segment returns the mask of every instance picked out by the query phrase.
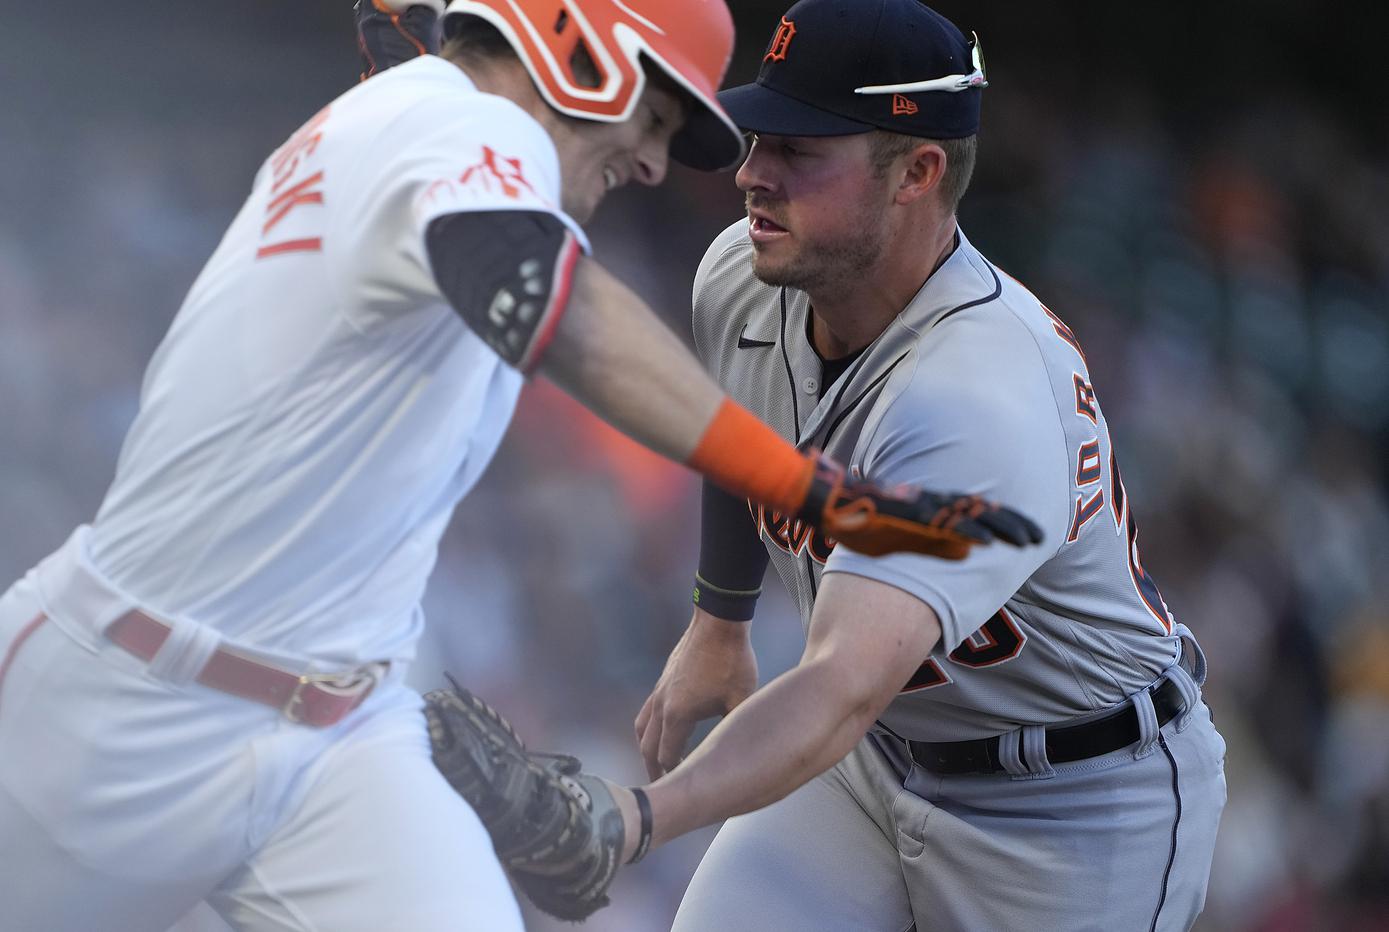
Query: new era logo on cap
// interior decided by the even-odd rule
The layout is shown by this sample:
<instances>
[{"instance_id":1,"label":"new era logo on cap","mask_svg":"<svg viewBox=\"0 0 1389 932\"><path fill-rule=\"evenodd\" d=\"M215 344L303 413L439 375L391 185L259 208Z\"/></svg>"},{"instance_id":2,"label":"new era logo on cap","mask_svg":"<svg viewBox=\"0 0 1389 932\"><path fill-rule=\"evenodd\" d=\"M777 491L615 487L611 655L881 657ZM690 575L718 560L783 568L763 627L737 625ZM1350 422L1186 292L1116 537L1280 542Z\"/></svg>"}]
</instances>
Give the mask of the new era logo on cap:
<instances>
[{"instance_id":1,"label":"new era logo on cap","mask_svg":"<svg viewBox=\"0 0 1389 932\"><path fill-rule=\"evenodd\" d=\"M722 91L718 98L740 129L760 134L813 137L858 134L877 128L934 139L954 139L973 135L979 127L981 89L987 85L978 39L963 32L920 0L800 0L779 18L763 59L756 83Z\"/></svg>"}]
</instances>

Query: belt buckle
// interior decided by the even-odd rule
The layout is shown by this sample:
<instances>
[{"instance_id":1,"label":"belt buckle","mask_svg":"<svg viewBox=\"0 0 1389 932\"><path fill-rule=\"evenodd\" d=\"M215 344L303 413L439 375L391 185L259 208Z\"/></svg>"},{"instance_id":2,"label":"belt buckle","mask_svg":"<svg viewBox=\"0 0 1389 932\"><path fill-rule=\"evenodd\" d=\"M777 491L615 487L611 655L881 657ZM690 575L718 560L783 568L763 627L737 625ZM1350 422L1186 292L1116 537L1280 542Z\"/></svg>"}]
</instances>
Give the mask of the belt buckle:
<instances>
[{"instance_id":1,"label":"belt buckle","mask_svg":"<svg viewBox=\"0 0 1389 932\"><path fill-rule=\"evenodd\" d=\"M373 690L379 681L384 668L382 664L373 664L352 670L332 673L307 673L299 675L296 684L279 710L288 720L297 724L307 724L301 712L304 690L311 686L343 696L349 696L356 692L358 702Z\"/></svg>"}]
</instances>

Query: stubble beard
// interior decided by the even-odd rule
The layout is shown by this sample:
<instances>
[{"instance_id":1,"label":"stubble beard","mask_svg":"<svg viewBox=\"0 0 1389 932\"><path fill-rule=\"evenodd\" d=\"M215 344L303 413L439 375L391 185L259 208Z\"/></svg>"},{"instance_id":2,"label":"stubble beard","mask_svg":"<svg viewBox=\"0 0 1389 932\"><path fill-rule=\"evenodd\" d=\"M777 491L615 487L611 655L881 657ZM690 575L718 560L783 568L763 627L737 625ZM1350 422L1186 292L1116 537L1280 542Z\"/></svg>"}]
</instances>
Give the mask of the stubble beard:
<instances>
[{"instance_id":1,"label":"stubble beard","mask_svg":"<svg viewBox=\"0 0 1389 932\"><path fill-rule=\"evenodd\" d=\"M754 247L753 268L755 276L765 284L780 287L791 287L807 293L840 293L855 289L878 262L885 248L885 235L882 226L875 222L876 218L865 217L856 229L831 239L798 236L799 244L794 254L783 260L774 262L771 257L759 247Z\"/></svg>"}]
</instances>

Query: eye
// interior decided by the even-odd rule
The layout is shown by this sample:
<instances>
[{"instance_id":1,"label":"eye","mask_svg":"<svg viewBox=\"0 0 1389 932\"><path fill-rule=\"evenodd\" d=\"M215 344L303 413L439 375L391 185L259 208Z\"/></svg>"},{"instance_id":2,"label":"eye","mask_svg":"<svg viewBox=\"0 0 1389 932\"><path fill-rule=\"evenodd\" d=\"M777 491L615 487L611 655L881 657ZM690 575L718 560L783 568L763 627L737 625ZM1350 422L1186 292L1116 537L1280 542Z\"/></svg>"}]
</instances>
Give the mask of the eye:
<instances>
[{"instance_id":1,"label":"eye","mask_svg":"<svg viewBox=\"0 0 1389 932\"><path fill-rule=\"evenodd\" d=\"M785 158L797 158L811 154L791 137L768 136L764 137L754 132L748 132L744 134L749 148L756 146L765 149L770 149Z\"/></svg>"}]
</instances>

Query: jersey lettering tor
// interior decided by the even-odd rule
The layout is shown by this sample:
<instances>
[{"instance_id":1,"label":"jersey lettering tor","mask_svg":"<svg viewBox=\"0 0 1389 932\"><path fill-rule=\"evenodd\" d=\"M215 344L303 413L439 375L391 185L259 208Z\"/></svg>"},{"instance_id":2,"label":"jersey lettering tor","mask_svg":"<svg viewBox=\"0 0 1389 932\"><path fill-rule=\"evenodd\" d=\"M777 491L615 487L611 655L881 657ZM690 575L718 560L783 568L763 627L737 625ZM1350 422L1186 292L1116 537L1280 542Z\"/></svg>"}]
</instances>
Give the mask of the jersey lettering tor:
<instances>
[{"instance_id":1,"label":"jersey lettering tor","mask_svg":"<svg viewBox=\"0 0 1389 932\"><path fill-rule=\"evenodd\" d=\"M804 293L763 284L753 274L745 219L729 228L710 246L696 275L694 305L694 343L707 367L728 392L800 447L817 446L867 480L983 495L1029 514L1046 532L1039 547L978 547L957 563L907 553L871 558L821 540L785 517L753 508L753 520L807 627L823 573L848 571L912 592L933 608L942 623L942 642L881 717L885 726L916 740L945 741L991 736L1026 724L1046 725L1109 709L1152 682L1176 657L1181 647L1162 596L1139 560L1137 527L1110 442L1109 429L1078 339L1061 318L977 252L965 238L892 324L834 383L820 392L821 362L806 338L809 301Z\"/></svg>"}]
</instances>

